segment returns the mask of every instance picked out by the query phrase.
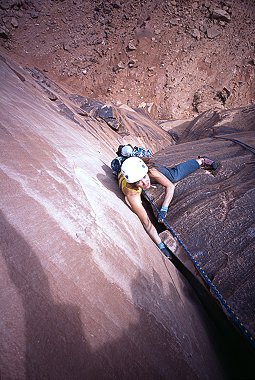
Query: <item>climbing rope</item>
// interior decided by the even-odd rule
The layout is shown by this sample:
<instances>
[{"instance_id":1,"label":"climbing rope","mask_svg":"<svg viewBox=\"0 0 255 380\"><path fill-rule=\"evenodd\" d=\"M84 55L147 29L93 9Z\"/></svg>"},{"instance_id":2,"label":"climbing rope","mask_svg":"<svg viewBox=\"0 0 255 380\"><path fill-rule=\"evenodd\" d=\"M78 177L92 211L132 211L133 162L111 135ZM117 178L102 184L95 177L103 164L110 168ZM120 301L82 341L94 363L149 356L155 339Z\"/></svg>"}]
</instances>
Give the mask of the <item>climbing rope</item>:
<instances>
[{"instance_id":1,"label":"climbing rope","mask_svg":"<svg viewBox=\"0 0 255 380\"><path fill-rule=\"evenodd\" d=\"M251 334L245 327L240 320L235 314L224 298L205 272L194 258L179 236L177 234L167 221L168 220L164 219L164 224L166 227L177 240L183 248L194 265L199 272L201 276L209 287L213 292L223 307L224 307L234 324L250 343L255 349L255 339ZM143 194L148 201L155 210L158 215L159 210L157 207L144 190Z\"/></svg>"},{"instance_id":2,"label":"climbing rope","mask_svg":"<svg viewBox=\"0 0 255 380\"><path fill-rule=\"evenodd\" d=\"M225 137L213 136L215 138L224 140L231 141L237 144L250 151L254 154L255 154L255 148L239 140Z\"/></svg>"}]
</instances>

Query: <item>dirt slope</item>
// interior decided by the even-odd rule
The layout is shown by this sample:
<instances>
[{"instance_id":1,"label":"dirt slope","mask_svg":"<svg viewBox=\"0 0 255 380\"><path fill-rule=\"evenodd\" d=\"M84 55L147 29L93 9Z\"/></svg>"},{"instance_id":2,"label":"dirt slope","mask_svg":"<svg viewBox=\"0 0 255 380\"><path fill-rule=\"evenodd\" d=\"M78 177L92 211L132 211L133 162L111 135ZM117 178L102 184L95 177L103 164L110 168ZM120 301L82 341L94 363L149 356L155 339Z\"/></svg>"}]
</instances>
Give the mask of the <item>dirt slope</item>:
<instances>
[{"instance_id":1,"label":"dirt slope","mask_svg":"<svg viewBox=\"0 0 255 380\"><path fill-rule=\"evenodd\" d=\"M215 105L222 107L234 107L251 103L255 98L254 92L255 5L253 0L222 1L208 0L201 1L180 0L164 2L140 0L85 1L81 0L69 1L5 0L0 2L1 41L3 48L8 50L20 63L30 66L35 66L48 72L50 77L65 85L71 86L74 92L106 101L120 102L135 107L139 105L154 104L153 115L161 119L178 118L188 118Z\"/></svg>"}]
</instances>

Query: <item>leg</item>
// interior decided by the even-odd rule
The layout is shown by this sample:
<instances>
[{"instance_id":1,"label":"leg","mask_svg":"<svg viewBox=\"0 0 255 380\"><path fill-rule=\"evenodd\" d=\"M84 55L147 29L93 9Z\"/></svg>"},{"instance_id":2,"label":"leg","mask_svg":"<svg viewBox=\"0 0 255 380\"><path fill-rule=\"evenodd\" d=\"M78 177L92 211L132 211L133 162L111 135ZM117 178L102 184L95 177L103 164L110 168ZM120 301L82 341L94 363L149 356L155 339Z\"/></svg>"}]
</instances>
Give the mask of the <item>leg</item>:
<instances>
[{"instance_id":1,"label":"leg","mask_svg":"<svg viewBox=\"0 0 255 380\"><path fill-rule=\"evenodd\" d=\"M201 159L192 159L182 163L181 163L171 168L167 168L163 166L159 165L155 167L164 175L173 183L175 183L181 180L195 171L200 168L201 163Z\"/></svg>"}]
</instances>

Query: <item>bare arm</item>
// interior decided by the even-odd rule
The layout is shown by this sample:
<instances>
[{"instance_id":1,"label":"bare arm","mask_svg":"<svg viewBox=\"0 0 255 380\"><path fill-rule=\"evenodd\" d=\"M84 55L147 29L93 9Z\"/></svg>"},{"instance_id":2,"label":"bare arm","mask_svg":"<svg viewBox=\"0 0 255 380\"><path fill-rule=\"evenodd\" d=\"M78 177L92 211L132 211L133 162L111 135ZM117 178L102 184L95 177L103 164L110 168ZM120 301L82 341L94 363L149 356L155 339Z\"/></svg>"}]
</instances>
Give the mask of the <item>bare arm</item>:
<instances>
[{"instance_id":1,"label":"bare arm","mask_svg":"<svg viewBox=\"0 0 255 380\"><path fill-rule=\"evenodd\" d=\"M165 176L157 170L154 168L155 169L151 170L151 177L156 180L156 182L164 186L165 190L165 195L164 200L162 204L162 206L168 207L173 197L175 188L175 185Z\"/></svg>"},{"instance_id":2,"label":"bare arm","mask_svg":"<svg viewBox=\"0 0 255 380\"><path fill-rule=\"evenodd\" d=\"M158 245L161 241L156 229L152 223L151 222L145 209L142 204L140 195L138 194L133 194L125 197L125 199L127 203L131 208L133 212L137 215L141 222L144 228L153 241Z\"/></svg>"}]
</instances>

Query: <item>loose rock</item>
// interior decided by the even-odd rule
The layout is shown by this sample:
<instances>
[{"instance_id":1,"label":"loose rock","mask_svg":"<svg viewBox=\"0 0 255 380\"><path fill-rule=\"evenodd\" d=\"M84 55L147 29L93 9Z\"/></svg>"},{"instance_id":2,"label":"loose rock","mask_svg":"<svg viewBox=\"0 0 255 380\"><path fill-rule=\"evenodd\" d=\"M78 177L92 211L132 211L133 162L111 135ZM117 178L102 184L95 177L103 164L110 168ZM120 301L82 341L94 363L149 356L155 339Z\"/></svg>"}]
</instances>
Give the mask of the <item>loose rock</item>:
<instances>
[{"instance_id":1,"label":"loose rock","mask_svg":"<svg viewBox=\"0 0 255 380\"><path fill-rule=\"evenodd\" d=\"M34 19L38 18L39 14L39 12L34 9L33 9L30 14L31 18L36 18Z\"/></svg>"},{"instance_id":2,"label":"loose rock","mask_svg":"<svg viewBox=\"0 0 255 380\"><path fill-rule=\"evenodd\" d=\"M10 5L4 2L2 3L0 3L0 9L5 10L7 10L10 6Z\"/></svg>"},{"instance_id":3,"label":"loose rock","mask_svg":"<svg viewBox=\"0 0 255 380\"><path fill-rule=\"evenodd\" d=\"M127 48L129 51L132 51L137 49L133 40L129 42Z\"/></svg>"},{"instance_id":4,"label":"loose rock","mask_svg":"<svg viewBox=\"0 0 255 380\"><path fill-rule=\"evenodd\" d=\"M117 1L112 4L113 8L119 9L123 6L122 5L119 1Z\"/></svg>"},{"instance_id":5,"label":"loose rock","mask_svg":"<svg viewBox=\"0 0 255 380\"><path fill-rule=\"evenodd\" d=\"M136 62L137 64L137 60L130 60L128 63L128 67L130 68L137 67Z\"/></svg>"},{"instance_id":6,"label":"loose rock","mask_svg":"<svg viewBox=\"0 0 255 380\"><path fill-rule=\"evenodd\" d=\"M212 12L212 18L215 19L228 22L231 20L231 16L230 15L227 11L220 9L214 9Z\"/></svg>"},{"instance_id":7,"label":"loose rock","mask_svg":"<svg viewBox=\"0 0 255 380\"><path fill-rule=\"evenodd\" d=\"M191 32L191 36L198 40L201 38L200 31L197 29L193 29Z\"/></svg>"},{"instance_id":8,"label":"loose rock","mask_svg":"<svg viewBox=\"0 0 255 380\"><path fill-rule=\"evenodd\" d=\"M205 7L209 9L211 5L211 4L209 0L205 0L204 3L203 3Z\"/></svg>"},{"instance_id":9,"label":"loose rock","mask_svg":"<svg viewBox=\"0 0 255 380\"><path fill-rule=\"evenodd\" d=\"M113 71L115 72L119 72L121 70L125 68L125 64L123 62L119 62L116 66L113 67Z\"/></svg>"},{"instance_id":10,"label":"loose rock","mask_svg":"<svg viewBox=\"0 0 255 380\"><path fill-rule=\"evenodd\" d=\"M19 24L18 25L18 20L14 17L12 17L11 20L11 25L15 28L17 28Z\"/></svg>"},{"instance_id":11,"label":"loose rock","mask_svg":"<svg viewBox=\"0 0 255 380\"><path fill-rule=\"evenodd\" d=\"M221 34L221 31L217 28L219 27L213 26L212 27L207 29L206 34L207 32L207 36L209 39L213 39L215 38Z\"/></svg>"},{"instance_id":12,"label":"loose rock","mask_svg":"<svg viewBox=\"0 0 255 380\"><path fill-rule=\"evenodd\" d=\"M223 105L225 105L227 100L230 96L231 95L231 91L228 88L224 87L223 88L223 89L219 91L218 90L216 94L216 98L217 98L221 101Z\"/></svg>"},{"instance_id":13,"label":"loose rock","mask_svg":"<svg viewBox=\"0 0 255 380\"><path fill-rule=\"evenodd\" d=\"M0 26L0 37L6 39L6 41L9 37L9 31L6 27L2 26L1 28Z\"/></svg>"},{"instance_id":14,"label":"loose rock","mask_svg":"<svg viewBox=\"0 0 255 380\"><path fill-rule=\"evenodd\" d=\"M180 18L174 18L169 21L172 27L173 26L178 26L180 22Z\"/></svg>"},{"instance_id":15,"label":"loose rock","mask_svg":"<svg viewBox=\"0 0 255 380\"><path fill-rule=\"evenodd\" d=\"M117 131L120 127L121 125L117 115L112 106L103 105L101 108L96 111L96 117L97 117L103 120L113 129Z\"/></svg>"}]
</instances>

